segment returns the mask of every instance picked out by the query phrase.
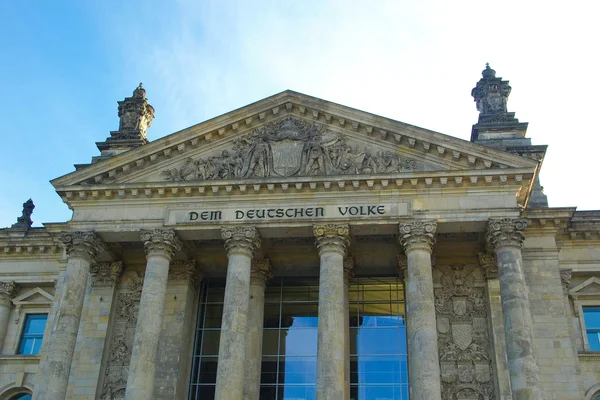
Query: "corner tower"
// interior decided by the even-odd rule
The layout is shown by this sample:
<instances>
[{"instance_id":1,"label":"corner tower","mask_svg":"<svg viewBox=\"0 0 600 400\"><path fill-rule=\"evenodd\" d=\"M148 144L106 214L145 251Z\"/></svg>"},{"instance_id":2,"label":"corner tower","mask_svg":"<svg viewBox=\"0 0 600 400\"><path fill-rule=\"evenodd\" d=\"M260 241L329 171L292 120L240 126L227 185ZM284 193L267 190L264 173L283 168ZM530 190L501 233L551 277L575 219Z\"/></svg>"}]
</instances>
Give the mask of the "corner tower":
<instances>
[{"instance_id":1,"label":"corner tower","mask_svg":"<svg viewBox=\"0 0 600 400\"><path fill-rule=\"evenodd\" d=\"M534 184L534 188L528 204L529 208L541 208L548 207L548 201L539 180L539 172L547 149L547 145L531 145L531 138L526 138L526 133L528 126L528 122L519 122L514 112L508 112L507 105L509 96L512 89L508 81L496 76L496 72L487 63L485 68L482 72L482 77L471 91L479 114L478 122L472 126L471 142L482 145L502 150L538 161L539 165Z\"/></svg>"}]
</instances>

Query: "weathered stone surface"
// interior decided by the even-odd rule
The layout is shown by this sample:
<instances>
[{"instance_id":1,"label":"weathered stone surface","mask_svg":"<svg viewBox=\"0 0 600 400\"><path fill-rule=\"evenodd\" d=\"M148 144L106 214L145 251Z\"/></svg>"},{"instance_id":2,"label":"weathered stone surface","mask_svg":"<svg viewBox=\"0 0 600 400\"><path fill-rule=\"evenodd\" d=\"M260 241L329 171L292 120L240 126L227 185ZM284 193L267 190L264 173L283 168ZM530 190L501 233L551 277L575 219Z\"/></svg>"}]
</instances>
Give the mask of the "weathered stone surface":
<instances>
[{"instance_id":1,"label":"weathered stone surface","mask_svg":"<svg viewBox=\"0 0 600 400\"><path fill-rule=\"evenodd\" d=\"M18 286L12 281L4 282L6 281L0 281L0 351L2 350L4 341L6 335L12 307L11 298L15 295L18 290Z\"/></svg>"},{"instance_id":2,"label":"weathered stone surface","mask_svg":"<svg viewBox=\"0 0 600 400\"><path fill-rule=\"evenodd\" d=\"M438 352L438 343L436 327L436 319L431 257L437 225L435 221L413 221L399 224L400 242L405 251L407 260L407 271L405 292L406 298L407 336L409 356L412 360L409 364L409 375L411 395L412 400L430 400L441 399L440 366Z\"/></svg>"},{"instance_id":3,"label":"weathered stone surface","mask_svg":"<svg viewBox=\"0 0 600 400\"><path fill-rule=\"evenodd\" d=\"M153 398L154 378L156 368L158 345L162 324L169 273L169 264L172 256L176 250L181 248L181 243L173 231L156 229L155 230L142 232L140 236L143 241L147 256L147 261L132 352L130 364L125 399L130 400L139 400Z\"/></svg>"},{"instance_id":4,"label":"weathered stone surface","mask_svg":"<svg viewBox=\"0 0 600 400\"><path fill-rule=\"evenodd\" d=\"M37 398L41 400L63 400L66 396L69 377L77 336L88 278L91 264L98 252L104 249L104 243L92 232L74 232L62 234L61 240L66 249L68 259L62 287L63 292L57 305L52 327L46 345L46 356L40 365L40 377L37 387L38 394Z\"/></svg>"},{"instance_id":5,"label":"weathered stone surface","mask_svg":"<svg viewBox=\"0 0 600 400\"><path fill-rule=\"evenodd\" d=\"M533 328L528 295L529 291L525 281L521 251L525 237L524 232L528 222L521 219L490 220L486 236L489 245L494 249L498 263L498 271L506 336L507 354L513 397L516 400L542 399L539 368L536 360L533 342Z\"/></svg>"},{"instance_id":6,"label":"weathered stone surface","mask_svg":"<svg viewBox=\"0 0 600 400\"><path fill-rule=\"evenodd\" d=\"M347 312L347 287L345 275L344 258L349 244L349 225L339 225L327 224L313 227L320 259L319 292L319 305L317 376L317 400L342 400L347 398L346 370L347 332L346 334Z\"/></svg>"},{"instance_id":7,"label":"weathered stone surface","mask_svg":"<svg viewBox=\"0 0 600 400\"><path fill-rule=\"evenodd\" d=\"M256 228L251 227L222 228L222 236L225 242L228 258L228 264L221 330L215 399L224 400L239 400L243 398L244 384L244 374L248 342L248 317L249 309L251 268L253 254L260 246L260 237Z\"/></svg>"},{"instance_id":8,"label":"weathered stone surface","mask_svg":"<svg viewBox=\"0 0 600 400\"><path fill-rule=\"evenodd\" d=\"M254 260L251 267L250 294L248 318L248 343L247 347L243 396L244 400L258 400L260 392L261 371L263 332L263 325L265 294L265 285L272 276L271 265L269 260Z\"/></svg>"}]
</instances>

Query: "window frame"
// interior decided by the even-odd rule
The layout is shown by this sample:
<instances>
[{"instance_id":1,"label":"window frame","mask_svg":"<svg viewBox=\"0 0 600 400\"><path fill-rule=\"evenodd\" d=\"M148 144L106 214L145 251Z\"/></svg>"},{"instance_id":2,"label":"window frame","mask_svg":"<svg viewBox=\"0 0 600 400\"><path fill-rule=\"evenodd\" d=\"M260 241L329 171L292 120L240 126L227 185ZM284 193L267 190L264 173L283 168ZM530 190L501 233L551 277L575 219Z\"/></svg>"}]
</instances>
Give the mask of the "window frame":
<instances>
[{"instance_id":1,"label":"window frame","mask_svg":"<svg viewBox=\"0 0 600 400\"><path fill-rule=\"evenodd\" d=\"M574 302L574 306L575 312L579 320L583 345L583 349L587 352L600 353L600 350L591 350L588 338L587 329L584 317L584 308L589 307L593 307L600 308L600 300L589 300L575 299ZM600 336L600 327L598 333Z\"/></svg>"},{"instance_id":2,"label":"window frame","mask_svg":"<svg viewBox=\"0 0 600 400\"><path fill-rule=\"evenodd\" d=\"M42 352L46 330L48 326L49 314L48 312L33 312L32 310L28 310L24 315L22 319L20 330L19 339L16 348L15 354L23 356L39 356ZM39 316L46 316L46 323L44 327L44 330L41 334L29 334L24 331L27 325L27 321L29 321L31 317L36 317ZM25 335L30 335L30 337L39 337L41 341L39 351L38 353L22 353L21 349L23 345L23 340L29 338Z\"/></svg>"}]
</instances>

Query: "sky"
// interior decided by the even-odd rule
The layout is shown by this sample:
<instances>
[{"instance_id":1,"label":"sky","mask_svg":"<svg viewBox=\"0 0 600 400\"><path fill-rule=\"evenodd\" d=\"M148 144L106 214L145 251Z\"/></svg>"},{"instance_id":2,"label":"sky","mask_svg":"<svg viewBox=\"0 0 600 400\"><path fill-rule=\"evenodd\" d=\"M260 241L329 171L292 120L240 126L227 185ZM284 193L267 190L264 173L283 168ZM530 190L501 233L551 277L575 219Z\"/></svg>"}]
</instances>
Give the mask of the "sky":
<instances>
[{"instance_id":1,"label":"sky","mask_svg":"<svg viewBox=\"0 0 600 400\"><path fill-rule=\"evenodd\" d=\"M600 125L598 119L600 80L595 77L598 63L600 31L598 1L519 1L369 0L237 1L189 0L169 1L147 0L100 0L0 1L0 204L0 227L12 225L21 214L22 203L31 197L36 205L33 223L69 221L71 213L48 181L73 171L73 164L86 163L99 153L94 143L105 140L111 130L118 130L117 102L129 96L141 81L157 113L147 136L151 141L287 89L289 89L467 140L478 115L470 93L487 62L513 87L507 106L521 122L529 122L528 136L536 144L549 144L540 178L551 207L577 206L579 210L600 209L596 176Z\"/></svg>"}]
</instances>

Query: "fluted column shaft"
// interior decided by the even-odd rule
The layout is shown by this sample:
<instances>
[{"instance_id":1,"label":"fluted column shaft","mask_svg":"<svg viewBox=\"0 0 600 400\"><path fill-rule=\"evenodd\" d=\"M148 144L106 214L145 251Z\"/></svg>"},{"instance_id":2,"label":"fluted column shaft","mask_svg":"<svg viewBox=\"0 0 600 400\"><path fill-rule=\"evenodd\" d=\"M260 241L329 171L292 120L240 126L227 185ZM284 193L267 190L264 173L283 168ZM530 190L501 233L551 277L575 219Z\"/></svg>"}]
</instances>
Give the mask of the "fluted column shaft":
<instances>
[{"instance_id":1,"label":"fluted column shaft","mask_svg":"<svg viewBox=\"0 0 600 400\"><path fill-rule=\"evenodd\" d=\"M486 237L488 244L495 252L498 264L498 273L506 339L507 354L513 398L517 400L534 400L542 399L539 368L536 361L533 344L533 328L529 302L528 291L524 275L521 250L525 237L524 233L527 223L525 219L506 219L495 219L488 222Z\"/></svg>"},{"instance_id":2,"label":"fluted column shaft","mask_svg":"<svg viewBox=\"0 0 600 400\"><path fill-rule=\"evenodd\" d=\"M318 324L317 392L317 400L343 400L346 392L346 369L345 365L346 361L346 312L345 301L344 256L346 255L349 244L349 226L328 224L313 227L313 231L320 258L319 296L318 313L319 317Z\"/></svg>"},{"instance_id":3,"label":"fluted column shaft","mask_svg":"<svg viewBox=\"0 0 600 400\"><path fill-rule=\"evenodd\" d=\"M350 362L350 316L349 293L350 282L354 276L354 260L351 256L344 259L344 352L345 356L344 367L344 400L350 400L350 386L351 380L350 371L351 367Z\"/></svg>"},{"instance_id":4,"label":"fluted column shaft","mask_svg":"<svg viewBox=\"0 0 600 400\"><path fill-rule=\"evenodd\" d=\"M405 293L406 297L407 338L409 357L409 380L411 400L432 400L441 399L441 382L438 350L431 256L433 247L437 225L435 221L415 221L399 224L400 243L404 249L407 260Z\"/></svg>"},{"instance_id":5,"label":"fluted column shaft","mask_svg":"<svg viewBox=\"0 0 600 400\"><path fill-rule=\"evenodd\" d=\"M62 233L61 242L65 248L68 259L59 301L56 307L55 314L49 336L43 346L45 350L45 356L40 365L39 374L39 380L35 390L37 400L64 400L66 396L70 371L78 332L90 267L96 255L105 248L103 242L92 232Z\"/></svg>"},{"instance_id":6,"label":"fluted column shaft","mask_svg":"<svg viewBox=\"0 0 600 400\"><path fill-rule=\"evenodd\" d=\"M250 293L248 317L248 339L244 385L244 400L259 400L260 388L260 381L262 354L263 329L265 294L265 288L267 281L272 278L271 267L269 260L256 260L252 262L250 285Z\"/></svg>"},{"instance_id":7,"label":"fluted column shaft","mask_svg":"<svg viewBox=\"0 0 600 400\"><path fill-rule=\"evenodd\" d=\"M6 335L9 322L10 314L12 308L12 304L11 299L16 293L17 287L14 282L10 281L11 282L0 282L0 351L2 350L4 341Z\"/></svg>"},{"instance_id":8,"label":"fluted column shaft","mask_svg":"<svg viewBox=\"0 0 600 400\"><path fill-rule=\"evenodd\" d=\"M222 228L222 236L225 242L228 258L228 265L220 340L215 400L242 400L244 390L244 374L248 340L248 319L250 295L250 280L252 259L255 251L261 246L260 238L257 230L253 227Z\"/></svg>"},{"instance_id":9,"label":"fluted column shaft","mask_svg":"<svg viewBox=\"0 0 600 400\"><path fill-rule=\"evenodd\" d=\"M181 249L181 243L173 230L156 229L152 231L142 231L140 235L145 247L147 262L137 320L136 328L129 368L125 398L129 400L145 400L153 398L154 381L156 366L156 358L165 305L170 263L175 251Z\"/></svg>"}]
</instances>

